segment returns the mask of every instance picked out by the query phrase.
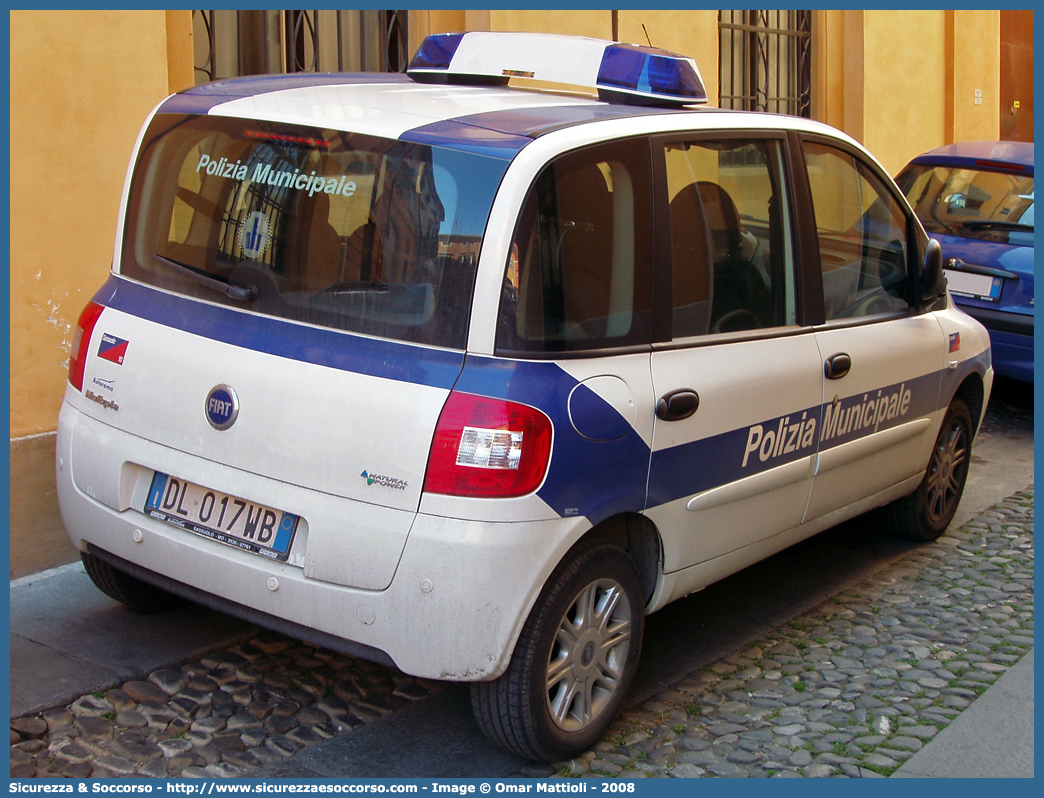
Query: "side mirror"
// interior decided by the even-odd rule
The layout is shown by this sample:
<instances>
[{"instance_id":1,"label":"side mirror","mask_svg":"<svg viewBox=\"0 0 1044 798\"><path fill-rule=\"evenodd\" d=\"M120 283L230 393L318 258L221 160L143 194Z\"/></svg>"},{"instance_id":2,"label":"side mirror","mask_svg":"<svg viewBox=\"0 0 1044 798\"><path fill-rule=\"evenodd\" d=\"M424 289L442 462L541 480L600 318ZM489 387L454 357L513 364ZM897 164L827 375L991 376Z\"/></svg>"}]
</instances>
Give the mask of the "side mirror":
<instances>
[{"instance_id":1,"label":"side mirror","mask_svg":"<svg viewBox=\"0 0 1044 798\"><path fill-rule=\"evenodd\" d=\"M943 259L941 247L937 240L931 239L927 246L921 271L920 279L922 304L928 306L945 295L946 291L946 282L943 267Z\"/></svg>"}]
</instances>

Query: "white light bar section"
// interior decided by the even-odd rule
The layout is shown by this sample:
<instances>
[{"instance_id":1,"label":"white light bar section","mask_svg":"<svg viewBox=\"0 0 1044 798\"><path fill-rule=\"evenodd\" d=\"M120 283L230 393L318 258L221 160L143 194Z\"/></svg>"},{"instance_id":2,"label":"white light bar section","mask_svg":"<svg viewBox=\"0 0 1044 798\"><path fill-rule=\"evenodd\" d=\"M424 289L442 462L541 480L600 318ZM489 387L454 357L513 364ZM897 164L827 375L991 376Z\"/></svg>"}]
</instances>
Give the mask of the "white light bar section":
<instances>
[{"instance_id":1,"label":"white light bar section","mask_svg":"<svg viewBox=\"0 0 1044 798\"><path fill-rule=\"evenodd\" d=\"M452 73L486 75L493 77L519 77L545 81L595 87L601 62L606 46L612 43L603 40L554 34L504 34L484 32L470 32L463 37L453 57L448 71Z\"/></svg>"}]
</instances>

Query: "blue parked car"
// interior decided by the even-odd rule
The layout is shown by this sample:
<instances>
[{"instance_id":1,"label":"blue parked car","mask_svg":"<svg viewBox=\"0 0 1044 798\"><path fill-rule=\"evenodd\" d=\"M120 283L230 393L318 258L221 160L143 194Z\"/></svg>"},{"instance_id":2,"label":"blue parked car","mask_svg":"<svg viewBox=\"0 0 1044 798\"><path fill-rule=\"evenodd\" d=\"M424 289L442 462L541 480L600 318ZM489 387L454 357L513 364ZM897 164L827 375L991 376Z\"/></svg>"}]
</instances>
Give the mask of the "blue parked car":
<instances>
[{"instance_id":1,"label":"blue parked car","mask_svg":"<svg viewBox=\"0 0 1044 798\"><path fill-rule=\"evenodd\" d=\"M896 179L930 236L942 245L949 289L957 304L989 329L995 373L1033 383L1034 281L1033 253L1034 239L1034 217L1033 143L1022 142L981 141L955 143L931 150L913 159Z\"/></svg>"}]
</instances>

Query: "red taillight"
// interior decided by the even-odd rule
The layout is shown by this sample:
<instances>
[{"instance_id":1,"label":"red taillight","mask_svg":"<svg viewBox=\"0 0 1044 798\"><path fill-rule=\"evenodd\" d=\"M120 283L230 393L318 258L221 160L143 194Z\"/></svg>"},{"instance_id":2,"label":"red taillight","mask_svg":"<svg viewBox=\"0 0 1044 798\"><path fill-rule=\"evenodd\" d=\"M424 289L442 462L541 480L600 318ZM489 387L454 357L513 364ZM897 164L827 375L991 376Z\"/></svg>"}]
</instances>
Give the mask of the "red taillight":
<instances>
[{"instance_id":1,"label":"red taillight","mask_svg":"<svg viewBox=\"0 0 1044 798\"><path fill-rule=\"evenodd\" d=\"M93 302L88 302L79 317L71 349L69 365L69 383L79 391L82 391L87 352L94 328L103 310L103 306Z\"/></svg>"},{"instance_id":2,"label":"red taillight","mask_svg":"<svg viewBox=\"0 0 1044 798\"><path fill-rule=\"evenodd\" d=\"M532 492L540 486L546 472L551 452L552 426L549 418L537 409L525 405L453 391L449 396L439 418L428 462L424 488L426 492L468 497L499 498L521 496Z\"/></svg>"}]
</instances>

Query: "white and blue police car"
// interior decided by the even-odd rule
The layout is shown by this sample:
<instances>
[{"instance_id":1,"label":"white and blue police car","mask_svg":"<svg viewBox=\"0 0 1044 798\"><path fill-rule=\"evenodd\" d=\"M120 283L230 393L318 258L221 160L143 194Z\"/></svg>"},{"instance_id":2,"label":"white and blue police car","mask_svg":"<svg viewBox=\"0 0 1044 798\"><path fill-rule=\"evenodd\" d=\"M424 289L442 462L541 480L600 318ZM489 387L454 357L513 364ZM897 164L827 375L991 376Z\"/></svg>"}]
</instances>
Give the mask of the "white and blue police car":
<instances>
[{"instance_id":1,"label":"white and blue police car","mask_svg":"<svg viewBox=\"0 0 1044 798\"><path fill-rule=\"evenodd\" d=\"M882 527L922 541L943 533L961 497L993 377L987 334L947 296L940 255L890 177L860 145L832 128L803 119L693 107L707 100L695 62L657 49L561 36L467 33L429 36L405 75L303 74L231 79L197 87L164 99L144 124L126 181L111 274L80 316L59 423L56 466L60 506L69 535L97 587L133 608L149 612L182 597L420 677L471 682L476 720L492 739L527 757L553 761L594 744L621 705L637 667L645 615L841 521L879 507ZM597 88L583 95L558 84Z\"/></svg>"}]
</instances>

